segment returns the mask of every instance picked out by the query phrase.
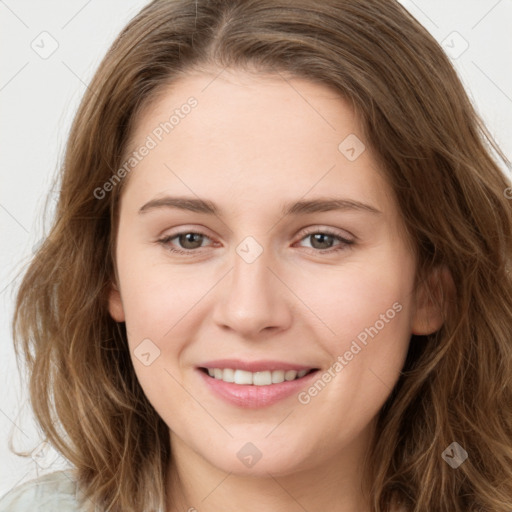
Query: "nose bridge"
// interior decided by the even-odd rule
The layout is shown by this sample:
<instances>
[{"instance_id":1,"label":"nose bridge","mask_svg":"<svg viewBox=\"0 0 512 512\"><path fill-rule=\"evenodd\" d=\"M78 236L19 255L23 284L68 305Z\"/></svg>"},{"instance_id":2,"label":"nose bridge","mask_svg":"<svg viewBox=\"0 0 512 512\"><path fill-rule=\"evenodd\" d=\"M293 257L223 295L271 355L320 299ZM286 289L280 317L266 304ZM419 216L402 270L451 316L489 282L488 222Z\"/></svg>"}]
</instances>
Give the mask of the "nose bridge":
<instances>
[{"instance_id":1,"label":"nose bridge","mask_svg":"<svg viewBox=\"0 0 512 512\"><path fill-rule=\"evenodd\" d=\"M273 276L268 267L271 265L272 256L267 242L265 242L265 247L253 237L249 236L239 243L235 250L235 254L233 258L233 262L232 285L235 292L244 296L246 292L259 294L263 297L266 297L272 286L270 282Z\"/></svg>"},{"instance_id":2,"label":"nose bridge","mask_svg":"<svg viewBox=\"0 0 512 512\"><path fill-rule=\"evenodd\" d=\"M274 260L270 250L252 236L248 236L241 241L235 249L233 256L233 269L226 282L222 298L217 305L215 319L218 325L227 326L245 336L250 336L269 328L284 328L290 320L290 313L283 291L279 289L282 285L279 280L269 268L273 266Z\"/></svg>"}]
</instances>

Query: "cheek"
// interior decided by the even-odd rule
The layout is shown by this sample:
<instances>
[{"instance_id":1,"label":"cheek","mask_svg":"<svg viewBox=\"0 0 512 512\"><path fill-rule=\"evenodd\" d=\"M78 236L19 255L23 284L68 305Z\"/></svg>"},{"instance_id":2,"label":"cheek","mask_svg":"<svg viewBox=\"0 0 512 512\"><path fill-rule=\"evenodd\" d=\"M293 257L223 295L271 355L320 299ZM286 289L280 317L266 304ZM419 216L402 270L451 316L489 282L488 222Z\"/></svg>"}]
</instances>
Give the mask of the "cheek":
<instances>
[{"instance_id":1,"label":"cheek","mask_svg":"<svg viewBox=\"0 0 512 512\"><path fill-rule=\"evenodd\" d=\"M125 312L127 329L138 336L154 337L157 344L168 332L207 291L208 287L199 279L193 265L172 266L166 262L162 255L163 249L149 244L141 250L140 245L126 243L123 247L120 243L120 252L118 260L118 267L122 290L123 306Z\"/></svg>"},{"instance_id":2,"label":"cheek","mask_svg":"<svg viewBox=\"0 0 512 512\"><path fill-rule=\"evenodd\" d=\"M205 283L194 277L193 266L174 267L162 262L162 256L156 262L154 254L159 252L154 247L141 250L140 246L132 251L126 245L118 260L118 267L130 354L137 378L148 400L161 415L168 411L174 401L181 402L187 398L182 389L176 382L183 380L177 363L186 345L187 338L184 334L190 326L190 320L194 315L193 307L208 290Z\"/></svg>"},{"instance_id":3,"label":"cheek","mask_svg":"<svg viewBox=\"0 0 512 512\"><path fill-rule=\"evenodd\" d=\"M326 328L324 339L332 339L333 344L356 337L360 332L378 322L378 327L382 327L380 320L383 314L387 331L408 329L412 285L414 278L414 266L408 254L390 246L386 249L372 251L359 258L355 258L337 267L331 267L315 273L296 272L294 278L291 273L287 279L294 280L296 293L323 322Z\"/></svg>"},{"instance_id":4,"label":"cheek","mask_svg":"<svg viewBox=\"0 0 512 512\"><path fill-rule=\"evenodd\" d=\"M335 361L340 355L342 368L336 375L344 374L343 378L337 380L339 385L348 386L361 395L375 395L379 401L391 390L403 366L410 340L412 284L414 277L414 266L409 254L395 247L390 247L387 251L371 254L366 258L316 277L299 280L305 286L296 293L306 297L308 306L322 321L316 331L316 338ZM364 406L364 400L357 401Z\"/></svg>"}]
</instances>

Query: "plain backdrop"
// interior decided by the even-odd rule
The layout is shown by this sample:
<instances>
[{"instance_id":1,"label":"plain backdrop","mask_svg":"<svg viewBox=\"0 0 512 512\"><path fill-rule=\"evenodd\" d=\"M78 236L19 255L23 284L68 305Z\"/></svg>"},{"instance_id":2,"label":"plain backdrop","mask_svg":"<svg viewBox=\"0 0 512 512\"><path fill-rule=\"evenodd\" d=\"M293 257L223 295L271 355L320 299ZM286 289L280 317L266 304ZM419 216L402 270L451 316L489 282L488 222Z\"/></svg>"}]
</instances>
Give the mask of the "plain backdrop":
<instances>
[{"instance_id":1,"label":"plain backdrop","mask_svg":"<svg viewBox=\"0 0 512 512\"><path fill-rule=\"evenodd\" d=\"M1 329L0 356L0 496L16 485L48 472L66 467L66 462L49 447L43 444L28 403L26 378L18 372L12 344L11 322L16 288L19 283L15 275L29 259L49 224L55 195L49 187L61 161L71 122L87 85L108 48L124 25L146 4L148 0L70 0L66 1L0 0L0 145L1 151L0 224L1 233L0 274ZM402 0L403 4L443 46L454 64L476 107L507 156L512 158L512 2L508 0ZM15 447L32 452L29 458L17 457L8 450L8 439L13 432ZM42 221L42 213L48 196L49 216L45 227Z\"/></svg>"}]
</instances>

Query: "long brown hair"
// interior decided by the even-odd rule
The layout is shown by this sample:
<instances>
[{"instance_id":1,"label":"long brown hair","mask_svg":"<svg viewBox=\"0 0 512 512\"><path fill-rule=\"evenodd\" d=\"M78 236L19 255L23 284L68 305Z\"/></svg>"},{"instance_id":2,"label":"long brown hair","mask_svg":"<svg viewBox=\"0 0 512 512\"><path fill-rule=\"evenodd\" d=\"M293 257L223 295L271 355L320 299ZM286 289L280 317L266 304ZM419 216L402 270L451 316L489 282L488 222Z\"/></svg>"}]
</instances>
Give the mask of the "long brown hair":
<instances>
[{"instance_id":1,"label":"long brown hair","mask_svg":"<svg viewBox=\"0 0 512 512\"><path fill-rule=\"evenodd\" d=\"M129 176L103 194L97 192L120 168L137 115L168 85L187 72L203 66L286 73L332 87L353 105L363 126L365 140L375 152L394 193L418 262L417 283L442 265L449 270L456 288L443 327L431 336L411 336L410 350L400 379L380 413L368 471L374 511L383 512L399 501L410 511L480 511L509 512L512 508L512 280L510 269L512 250L512 204L505 191L511 185L497 162L508 162L474 109L452 65L434 38L396 0L156 0L145 7L125 28L108 51L83 98L71 130L60 177L61 186L53 227L24 274L17 296L13 330L18 358L22 352L29 369L31 405L48 440L76 467L78 482L89 499L103 510L122 512L165 509L165 475L171 456L168 427L151 406L138 383L128 352L125 326L112 320L106 304L111 283L116 282L114 254L119 198ZM469 458L455 470L443 460L442 453L455 441L468 451Z\"/></svg>"}]
</instances>

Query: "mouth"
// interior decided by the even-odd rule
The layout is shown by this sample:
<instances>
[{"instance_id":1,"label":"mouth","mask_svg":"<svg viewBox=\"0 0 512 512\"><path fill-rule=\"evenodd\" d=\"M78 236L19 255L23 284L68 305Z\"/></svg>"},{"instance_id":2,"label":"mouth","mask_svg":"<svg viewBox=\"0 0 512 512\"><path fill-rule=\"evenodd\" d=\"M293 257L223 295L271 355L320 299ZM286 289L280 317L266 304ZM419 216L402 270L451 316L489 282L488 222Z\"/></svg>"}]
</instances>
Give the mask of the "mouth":
<instances>
[{"instance_id":1,"label":"mouth","mask_svg":"<svg viewBox=\"0 0 512 512\"><path fill-rule=\"evenodd\" d=\"M311 385L320 369L283 363L268 362L264 363L244 363L239 361L236 365L228 362L224 364L217 360L216 364L209 364L196 368L197 375L209 391L216 397L229 404L238 408L251 409L257 409L270 406L298 394L303 389ZM259 371L252 371L235 367L243 365ZM285 370L284 366L289 366Z\"/></svg>"},{"instance_id":2,"label":"mouth","mask_svg":"<svg viewBox=\"0 0 512 512\"><path fill-rule=\"evenodd\" d=\"M227 383L235 384L245 386L268 386L275 385L287 382L300 380L319 370L318 368L303 369L299 370L283 369L260 371L253 372L240 369L230 368L213 368L199 367L199 370L206 374L209 378Z\"/></svg>"}]
</instances>

